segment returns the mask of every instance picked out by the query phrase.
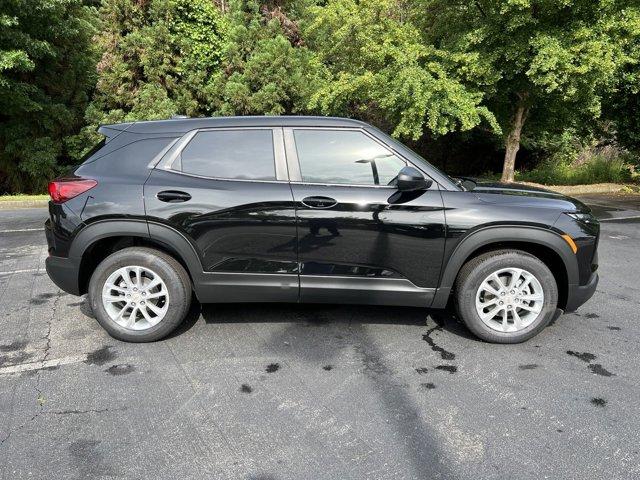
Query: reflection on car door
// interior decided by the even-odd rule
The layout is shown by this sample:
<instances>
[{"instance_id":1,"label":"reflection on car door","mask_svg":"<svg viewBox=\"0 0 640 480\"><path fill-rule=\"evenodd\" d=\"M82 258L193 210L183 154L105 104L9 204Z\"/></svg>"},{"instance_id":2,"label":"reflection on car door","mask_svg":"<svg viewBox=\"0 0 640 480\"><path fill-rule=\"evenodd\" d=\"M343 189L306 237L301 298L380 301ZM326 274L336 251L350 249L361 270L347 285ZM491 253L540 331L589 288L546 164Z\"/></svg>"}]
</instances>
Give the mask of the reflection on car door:
<instances>
[{"instance_id":1,"label":"reflection on car door","mask_svg":"<svg viewBox=\"0 0 640 480\"><path fill-rule=\"evenodd\" d=\"M295 213L291 189L286 177L286 167L278 169L277 162L285 159L282 144L282 130L278 128L235 129L204 130L194 133L181 150L171 153L173 158L163 159L153 171L145 186L144 195L152 236L154 221L169 225L187 238L197 252L203 267L203 301L218 302L247 301L273 301L294 302L298 300L299 286L298 274Z\"/></svg>"},{"instance_id":2,"label":"reflection on car door","mask_svg":"<svg viewBox=\"0 0 640 480\"><path fill-rule=\"evenodd\" d=\"M298 260L300 264L301 300L305 302L344 302L427 306L431 300L438 282L444 246L444 231L445 223L442 199L436 183L428 191L399 193L394 185L395 175L407 163L385 146L360 129L285 128L286 148L298 228Z\"/></svg>"}]
</instances>

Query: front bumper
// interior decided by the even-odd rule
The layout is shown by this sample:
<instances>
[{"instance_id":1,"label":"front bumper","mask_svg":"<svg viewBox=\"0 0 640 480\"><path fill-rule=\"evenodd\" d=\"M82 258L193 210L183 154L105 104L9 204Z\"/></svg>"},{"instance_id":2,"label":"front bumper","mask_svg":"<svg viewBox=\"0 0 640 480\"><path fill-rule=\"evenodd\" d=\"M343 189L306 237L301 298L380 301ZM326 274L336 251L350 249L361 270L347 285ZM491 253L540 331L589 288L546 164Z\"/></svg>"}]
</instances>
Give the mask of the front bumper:
<instances>
[{"instance_id":1,"label":"front bumper","mask_svg":"<svg viewBox=\"0 0 640 480\"><path fill-rule=\"evenodd\" d=\"M78 286L79 272L79 263L71 258L58 257L54 256L49 256L45 261L47 273L56 286L68 293L75 295L80 295L79 284Z\"/></svg>"},{"instance_id":2,"label":"front bumper","mask_svg":"<svg viewBox=\"0 0 640 480\"><path fill-rule=\"evenodd\" d=\"M593 272L588 282L584 285L568 285L567 306L566 304L565 312L573 312L591 298L595 292L598 284L599 278L598 274Z\"/></svg>"}]
</instances>

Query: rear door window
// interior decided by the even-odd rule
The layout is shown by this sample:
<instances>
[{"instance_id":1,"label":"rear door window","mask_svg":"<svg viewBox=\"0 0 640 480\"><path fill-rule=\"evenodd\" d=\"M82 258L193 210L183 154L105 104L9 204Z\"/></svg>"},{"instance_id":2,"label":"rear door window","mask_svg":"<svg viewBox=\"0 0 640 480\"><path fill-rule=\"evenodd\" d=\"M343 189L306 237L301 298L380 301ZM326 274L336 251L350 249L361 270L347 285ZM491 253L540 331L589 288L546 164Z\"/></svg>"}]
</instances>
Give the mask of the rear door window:
<instances>
[{"instance_id":1,"label":"rear door window","mask_svg":"<svg viewBox=\"0 0 640 480\"><path fill-rule=\"evenodd\" d=\"M272 131L268 129L255 129L245 130L222 130L202 131L197 133L181 152L179 164L182 172L208 177L243 180L276 180L273 138Z\"/></svg>"}]
</instances>

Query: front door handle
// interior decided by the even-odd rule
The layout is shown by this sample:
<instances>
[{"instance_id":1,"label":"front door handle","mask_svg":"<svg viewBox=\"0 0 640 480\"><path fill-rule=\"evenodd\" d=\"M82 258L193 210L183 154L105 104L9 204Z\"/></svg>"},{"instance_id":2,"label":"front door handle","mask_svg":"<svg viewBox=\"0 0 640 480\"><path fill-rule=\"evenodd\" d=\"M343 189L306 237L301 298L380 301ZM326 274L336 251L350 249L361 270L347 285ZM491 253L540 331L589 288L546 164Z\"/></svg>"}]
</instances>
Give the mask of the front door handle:
<instances>
[{"instance_id":1,"label":"front door handle","mask_svg":"<svg viewBox=\"0 0 640 480\"><path fill-rule=\"evenodd\" d=\"M170 190L168 191L162 191L157 193L156 197L161 201L171 203L186 202L192 198L190 194L182 191L174 191Z\"/></svg>"},{"instance_id":2,"label":"front door handle","mask_svg":"<svg viewBox=\"0 0 640 480\"><path fill-rule=\"evenodd\" d=\"M329 197L321 196L311 196L303 199L302 202L305 205L311 208L321 209L330 208L334 206L338 203L335 199Z\"/></svg>"}]
</instances>

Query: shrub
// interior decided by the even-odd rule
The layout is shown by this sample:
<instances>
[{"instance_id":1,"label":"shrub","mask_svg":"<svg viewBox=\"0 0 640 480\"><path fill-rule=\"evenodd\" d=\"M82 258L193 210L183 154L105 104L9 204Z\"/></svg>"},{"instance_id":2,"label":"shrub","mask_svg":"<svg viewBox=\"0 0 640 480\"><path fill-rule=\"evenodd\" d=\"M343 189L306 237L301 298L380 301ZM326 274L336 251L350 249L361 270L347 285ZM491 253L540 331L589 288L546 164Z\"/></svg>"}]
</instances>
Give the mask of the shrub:
<instances>
[{"instance_id":1,"label":"shrub","mask_svg":"<svg viewBox=\"0 0 640 480\"><path fill-rule=\"evenodd\" d=\"M548 160L544 161L531 171L516 173L516 180L539 183L550 185L572 185L602 183L621 183L633 181L632 169L629 163L629 158L625 155L619 155L613 158L608 158L603 155L594 155L581 163Z\"/></svg>"}]
</instances>

